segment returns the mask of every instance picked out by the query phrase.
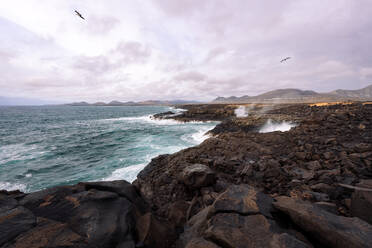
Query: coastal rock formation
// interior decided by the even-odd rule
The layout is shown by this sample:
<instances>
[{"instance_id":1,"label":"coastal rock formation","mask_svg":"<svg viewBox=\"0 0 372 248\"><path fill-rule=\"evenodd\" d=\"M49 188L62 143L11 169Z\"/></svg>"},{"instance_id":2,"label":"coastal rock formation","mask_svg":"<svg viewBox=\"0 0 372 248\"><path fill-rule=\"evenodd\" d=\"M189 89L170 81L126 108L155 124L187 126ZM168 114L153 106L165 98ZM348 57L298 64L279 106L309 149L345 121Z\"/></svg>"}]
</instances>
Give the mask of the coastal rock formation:
<instances>
[{"instance_id":1,"label":"coastal rock formation","mask_svg":"<svg viewBox=\"0 0 372 248\"><path fill-rule=\"evenodd\" d=\"M147 205L137 193L135 188L126 181L115 181L111 182L96 182L82 183L72 186L61 186L29 194L25 194L18 192L1 192L0 196L2 209L0 217L0 247L108 247L135 247L140 241L143 243L150 242L154 244L160 243L159 237L162 244L172 243L170 232L163 223L149 224L144 219L151 214ZM142 230L139 239L136 230ZM156 218L152 217L152 222L156 222ZM151 247L164 247L154 245ZM156 229L156 235L152 234Z\"/></svg>"},{"instance_id":2,"label":"coastal rock formation","mask_svg":"<svg viewBox=\"0 0 372 248\"><path fill-rule=\"evenodd\" d=\"M168 112L156 118L173 118L181 121L220 120L220 124L210 132L213 136L198 146L186 149L171 155L161 155L153 159L139 174L133 185L125 181L79 183L72 186L62 186L27 194L17 191L0 191L0 247L147 247L206 248L257 247L371 247L372 241L371 209L372 203L372 104L362 103L317 106L303 104L270 106L265 104L251 106L247 117L236 118L233 111L239 106L218 104L181 106L189 111L170 117ZM269 123L285 122L297 123L290 131L260 133L261 127Z\"/></svg>"},{"instance_id":3,"label":"coastal rock formation","mask_svg":"<svg viewBox=\"0 0 372 248\"><path fill-rule=\"evenodd\" d=\"M278 197L274 203L275 208L290 216L291 220L302 230L321 244L331 247L340 247L338 248L347 247L369 247L372 243L372 226L358 218L352 218L335 215L313 205L305 202L282 196L283 197Z\"/></svg>"},{"instance_id":4,"label":"coastal rock formation","mask_svg":"<svg viewBox=\"0 0 372 248\"><path fill-rule=\"evenodd\" d=\"M354 186L363 180L372 178L372 104L356 104L313 106L302 104L295 105L261 106L255 107L248 117L238 119L230 115L210 133L215 135L196 147L190 148L171 155L163 155L153 159L149 165L140 173L134 183L149 204L158 216L174 221L176 218L181 239L191 241L187 243L183 242L181 247L198 247L205 246L238 247L237 244L226 244L223 238L217 240L215 233L206 230L222 230L206 227L203 234L186 238L196 220L201 221L203 216L207 216L205 223L223 223L234 228L245 222L245 215L258 214L257 210L230 217L232 213L243 212L241 203L229 196L221 206L227 209L215 222L211 210L205 209L217 207L223 202L216 199L224 199L223 192L235 185L247 184L254 187L267 197L286 196L311 203L314 208L324 213L347 217L359 216L359 220L367 225L370 217L368 210L369 198L363 193L341 186L346 185ZM200 188L190 188L185 181L178 179L181 175L195 164L201 164L213 171L216 182ZM259 133L260 127L269 119L277 122L286 121L295 122L297 126L286 132ZM265 217L270 226L280 225L284 223L277 220L269 224L276 216L270 217L272 210L263 211L261 206L259 214ZM194 114L182 115L183 120L199 120L203 110L197 106ZM298 239L306 245L322 246L314 235L307 240ZM291 221L297 232L309 237L309 230L298 228L299 224ZM225 105L223 113L227 113L229 109L237 106ZM276 240L287 238L290 232L279 237L274 235ZM288 215L285 211L274 208L281 216ZM361 231L364 224L354 226L356 230ZM246 193L240 189L236 195L240 197ZM325 243L331 247L338 247L333 243ZM263 224L266 220L260 219L258 223ZM225 229L218 234L230 232ZM185 224L183 233L181 224ZM209 113L215 106L205 112ZM331 225L330 230L337 227ZM195 230L200 230L198 224ZM328 221L332 222L331 216Z\"/></svg>"}]
</instances>

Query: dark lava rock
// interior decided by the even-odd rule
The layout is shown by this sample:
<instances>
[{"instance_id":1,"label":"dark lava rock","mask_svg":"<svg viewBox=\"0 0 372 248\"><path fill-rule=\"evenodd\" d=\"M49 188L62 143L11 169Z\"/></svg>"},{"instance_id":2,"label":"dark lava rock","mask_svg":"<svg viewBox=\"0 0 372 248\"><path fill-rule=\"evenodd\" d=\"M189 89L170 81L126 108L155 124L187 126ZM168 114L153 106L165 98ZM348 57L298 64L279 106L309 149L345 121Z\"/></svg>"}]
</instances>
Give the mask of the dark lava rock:
<instances>
[{"instance_id":1,"label":"dark lava rock","mask_svg":"<svg viewBox=\"0 0 372 248\"><path fill-rule=\"evenodd\" d=\"M269 212L272 208L272 198L247 185L236 185L230 187L218 196L213 205L202 210L188 221L185 231L181 236L177 246L180 247L200 247L199 244L204 244L208 247L306 247L310 247L309 245L286 232L278 225Z\"/></svg>"},{"instance_id":2,"label":"dark lava rock","mask_svg":"<svg viewBox=\"0 0 372 248\"><path fill-rule=\"evenodd\" d=\"M232 185L224 192L217 198L213 204L213 210L218 213L219 212L235 212L244 215L262 214L267 217L272 218L271 214L272 208L272 198L252 187L247 185Z\"/></svg>"},{"instance_id":3,"label":"dark lava rock","mask_svg":"<svg viewBox=\"0 0 372 248\"><path fill-rule=\"evenodd\" d=\"M164 237L158 234L167 227L167 236L171 237L172 231L165 222L151 221L149 225L143 221L147 216L151 214L148 206L138 193L135 187L126 181L114 181L112 182L92 182L82 183L72 186L57 187L33 193L23 195L21 199L8 199L7 210L1 212L0 223L0 245L6 243L5 247L115 247L135 247L136 243L145 241L137 239L139 236L136 231L146 225L146 233L157 233L151 237L151 247L167 247L174 241L166 243Z\"/></svg>"},{"instance_id":4,"label":"dark lava rock","mask_svg":"<svg viewBox=\"0 0 372 248\"><path fill-rule=\"evenodd\" d=\"M0 213L0 246L16 237L20 234L30 229L36 225L36 218L33 213L29 210L25 208L20 206L21 207L14 208Z\"/></svg>"},{"instance_id":5,"label":"dark lava rock","mask_svg":"<svg viewBox=\"0 0 372 248\"><path fill-rule=\"evenodd\" d=\"M157 119L162 119L169 116L174 115L175 113L171 111L166 111L168 112L158 113L160 114L155 114L151 117Z\"/></svg>"},{"instance_id":6,"label":"dark lava rock","mask_svg":"<svg viewBox=\"0 0 372 248\"><path fill-rule=\"evenodd\" d=\"M371 179L369 180L363 180L358 184L355 186L365 189L370 190L368 191L355 189L355 191L352 195L351 202L351 212L353 215L358 217L372 224L372 181Z\"/></svg>"},{"instance_id":7,"label":"dark lava rock","mask_svg":"<svg viewBox=\"0 0 372 248\"><path fill-rule=\"evenodd\" d=\"M184 169L182 174L181 177L181 181L188 187L195 189L207 186L214 184L215 180L215 174L208 166L201 164L195 164L188 166Z\"/></svg>"},{"instance_id":8,"label":"dark lava rock","mask_svg":"<svg viewBox=\"0 0 372 248\"><path fill-rule=\"evenodd\" d=\"M282 196L275 199L278 200L272 204L280 211L288 215L294 223L306 233L321 244L331 247L369 247L372 243L372 226L358 218L349 218L335 215L304 201L296 200L289 197Z\"/></svg>"}]
</instances>

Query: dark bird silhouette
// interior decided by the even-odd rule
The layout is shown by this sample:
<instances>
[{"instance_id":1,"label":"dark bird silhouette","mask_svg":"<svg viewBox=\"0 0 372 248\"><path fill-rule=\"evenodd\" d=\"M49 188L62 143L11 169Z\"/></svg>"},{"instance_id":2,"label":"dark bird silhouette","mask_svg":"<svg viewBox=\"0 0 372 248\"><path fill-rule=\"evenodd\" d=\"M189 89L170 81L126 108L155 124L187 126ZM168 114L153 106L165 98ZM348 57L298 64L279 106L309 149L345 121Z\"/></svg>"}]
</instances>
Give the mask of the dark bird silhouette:
<instances>
[{"instance_id":1,"label":"dark bird silhouette","mask_svg":"<svg viewBox=\"0 0 372 248\"><path fill-rule=\"evenodd\" d=\"M280 63L284 62L289 59L291 59L291 57L287 57L283 59L280 61Z\"/></svg>"},{"instance_id":2,"label":"dark bird silhouette","mask_svg":"<svg viewBox=\"0 0 372 248\"><path fill-rule=\"evenodd\" d=\"M75 11L76 15L83 19L84 21L85 19L76 9Z\"/></svg>"}]
</instances>

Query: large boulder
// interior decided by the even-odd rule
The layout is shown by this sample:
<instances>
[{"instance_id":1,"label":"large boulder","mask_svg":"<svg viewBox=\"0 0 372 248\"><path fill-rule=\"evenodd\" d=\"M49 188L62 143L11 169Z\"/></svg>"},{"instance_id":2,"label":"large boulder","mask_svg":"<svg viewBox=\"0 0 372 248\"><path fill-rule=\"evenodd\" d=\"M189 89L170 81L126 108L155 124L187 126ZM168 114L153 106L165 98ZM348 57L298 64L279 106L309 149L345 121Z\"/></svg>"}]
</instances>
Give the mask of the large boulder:
<instances>
[{"instance_id":1,"label":"large boulder","mask_svg":"<svg viewBox=\"0 0 372 248\"><path fill-rule=\"evenodd\" d=\"M281 247L285 248L306 247L310 247L307 243L300 240L286 232L272 219L271 211L273 210L271 197L264 194L251 186L245 185L231 185L227 190L220 194L212 205L203 209L195 215L187 222L184 232L177 243L177 247L209 247Z\"/></svg>"},{"instance_id":2,"label":"large boulder","mask_svg":"<svg viewBox=\"0 0 372 248\"><path fill-rule=\"evenodd\" d=\"M259 191L253 187L246 185L232 185L216 199L213 205L214 212L235 212L243 215L262 214L268 217L272 218L271 214L272 208L272 198L265 194Z\"/></svg>"},{"instance_id":3,"label":"large boulder","mask_svg":"<svg viewBox=\"0 0 372 248\"><path fill-rule=\"evenodd\" d=\"M80 247L87 247L87 242L86 238L81 236L70 229L67 224L39 217L41 218L37 218L37 226L20 235L7 247L24 248L30 248L53 247L63 247L67 248Z\"/></svg>"},{"instance_id":4,"label":"large boulder","mask_svg":"<svg viewBox=\"0 0 372 248\"><path fill-rule=\"evenodd\" d=\"M185 168L182 173L181 177L181 181L187 186L192 189L196 189L214 184L215 182L215 174L208 166L201 164L192 164L192 165L185 167Z\"/></svg>"},{"instance_id":5,"label":"large boulder","mask_svg":"<svg viewBox=\"0 0 372 248\"><path fill-rule=\"evenodd\" d=\"M308 247L305 243L288 234L285 236L281 236L280 231L275 222L259 214L245 216L233 213L222 213L212 217L208 224L208 228L205 232L205 237L208 239L213 241L218 244L222 244L225 247L234 247L238 248L253 247L291 247L296 248Z\"/></svg>"},{"instance_id":6,"label":"large boulder","mask_svg":"<svg viewBox=\"0 0 372 248\"><path fill-rule=\"evenodd\" d=\"M7 202L1 202L0 223L0 246L5 243L7 247L100 247L134 247L138 241L138 236L136 232L136 222L140 223L149 212L149 208L145 202L140 196L134 186L125 181L115 181L111 182L92 182L82 183L72 186L65 186L52 188L30 194L13 196L1 192L0 197ZM146 232L152 233L156 230L160 232L160 224L152 223ZM160 236L152 239L157 241L165 238Z\"/></svg>"},{"instance_id":7,"label":"large boulder","mask_svg":"<svg viewBox=\"0 0 372 248\"><path fill-rule=\"evenodd\" d=\"M346 247L355 248L370 247L372 243L372 226L358 218L351 218L335 215L312 204L296 199L284 196L276 198L277 201L273 203L274 207L290 217L290 218L299 228L321 244L330 247Z\"/></svg>"},{"instance_id":8,"label":"large boulder","mask_svg":"<svg viewBox=\"0 0 372 248\"><path fill-rule=\"evenodd\" d=\"M355 216L360 218L366 221L371 224L372 224L372 181L371 179L369 180L362 180L359 184L355 185L357 186L353 194L352 193L351 204L351 213Z\"/></svg>"}]
</instances>

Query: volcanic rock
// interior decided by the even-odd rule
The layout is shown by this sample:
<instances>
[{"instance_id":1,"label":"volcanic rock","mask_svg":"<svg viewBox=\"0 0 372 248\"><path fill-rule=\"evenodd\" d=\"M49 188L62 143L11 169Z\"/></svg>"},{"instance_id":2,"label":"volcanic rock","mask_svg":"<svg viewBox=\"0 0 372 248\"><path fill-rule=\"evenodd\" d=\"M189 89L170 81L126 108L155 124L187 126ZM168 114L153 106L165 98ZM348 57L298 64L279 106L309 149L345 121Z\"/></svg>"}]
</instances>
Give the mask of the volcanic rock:
<instances>
[{"instance_id":1,"label":"volcanic rock","mask_svg":"<svg viewBox=\"0 0 372 248\"><path fill-rule=\"evenodd\" d=\"M333 247L369 247L372 243L372 226L356 217L352 218L338 216L330 213L318 207L302 201L293 199L289 197L282 196L275 199L278 200L272 204L280 211L290 216L291 220L305 232L320 243L326 246Z\"/></svg>"},{"instance_id":2,"label":"volcanic rock","mask_svg":"<svg viewBox=\"0 0 372 248\"><path fill-rule=\"evenodd\" d=\"M188 166L183 170L181 181L187 186L191 188L195 189L207 186L214 184L215 180L215 174L208 166L201 164L194 164L189 166Z\"/></svg>"},{"instance_id":3,"label":"volcanic rock","mask_svg":"<svg viewBox=\"0 0 372 248\"><path fill-rule=\"evenodd\" d=\"M372 180L370 179L368 180L362 180L359 184L355 185L364 189L370 189L370 191L358 190L357 188L355 191L352 195L351 202L351 212L353 215L358 217L372 224Z\"/></svg>"}]
</instances>

